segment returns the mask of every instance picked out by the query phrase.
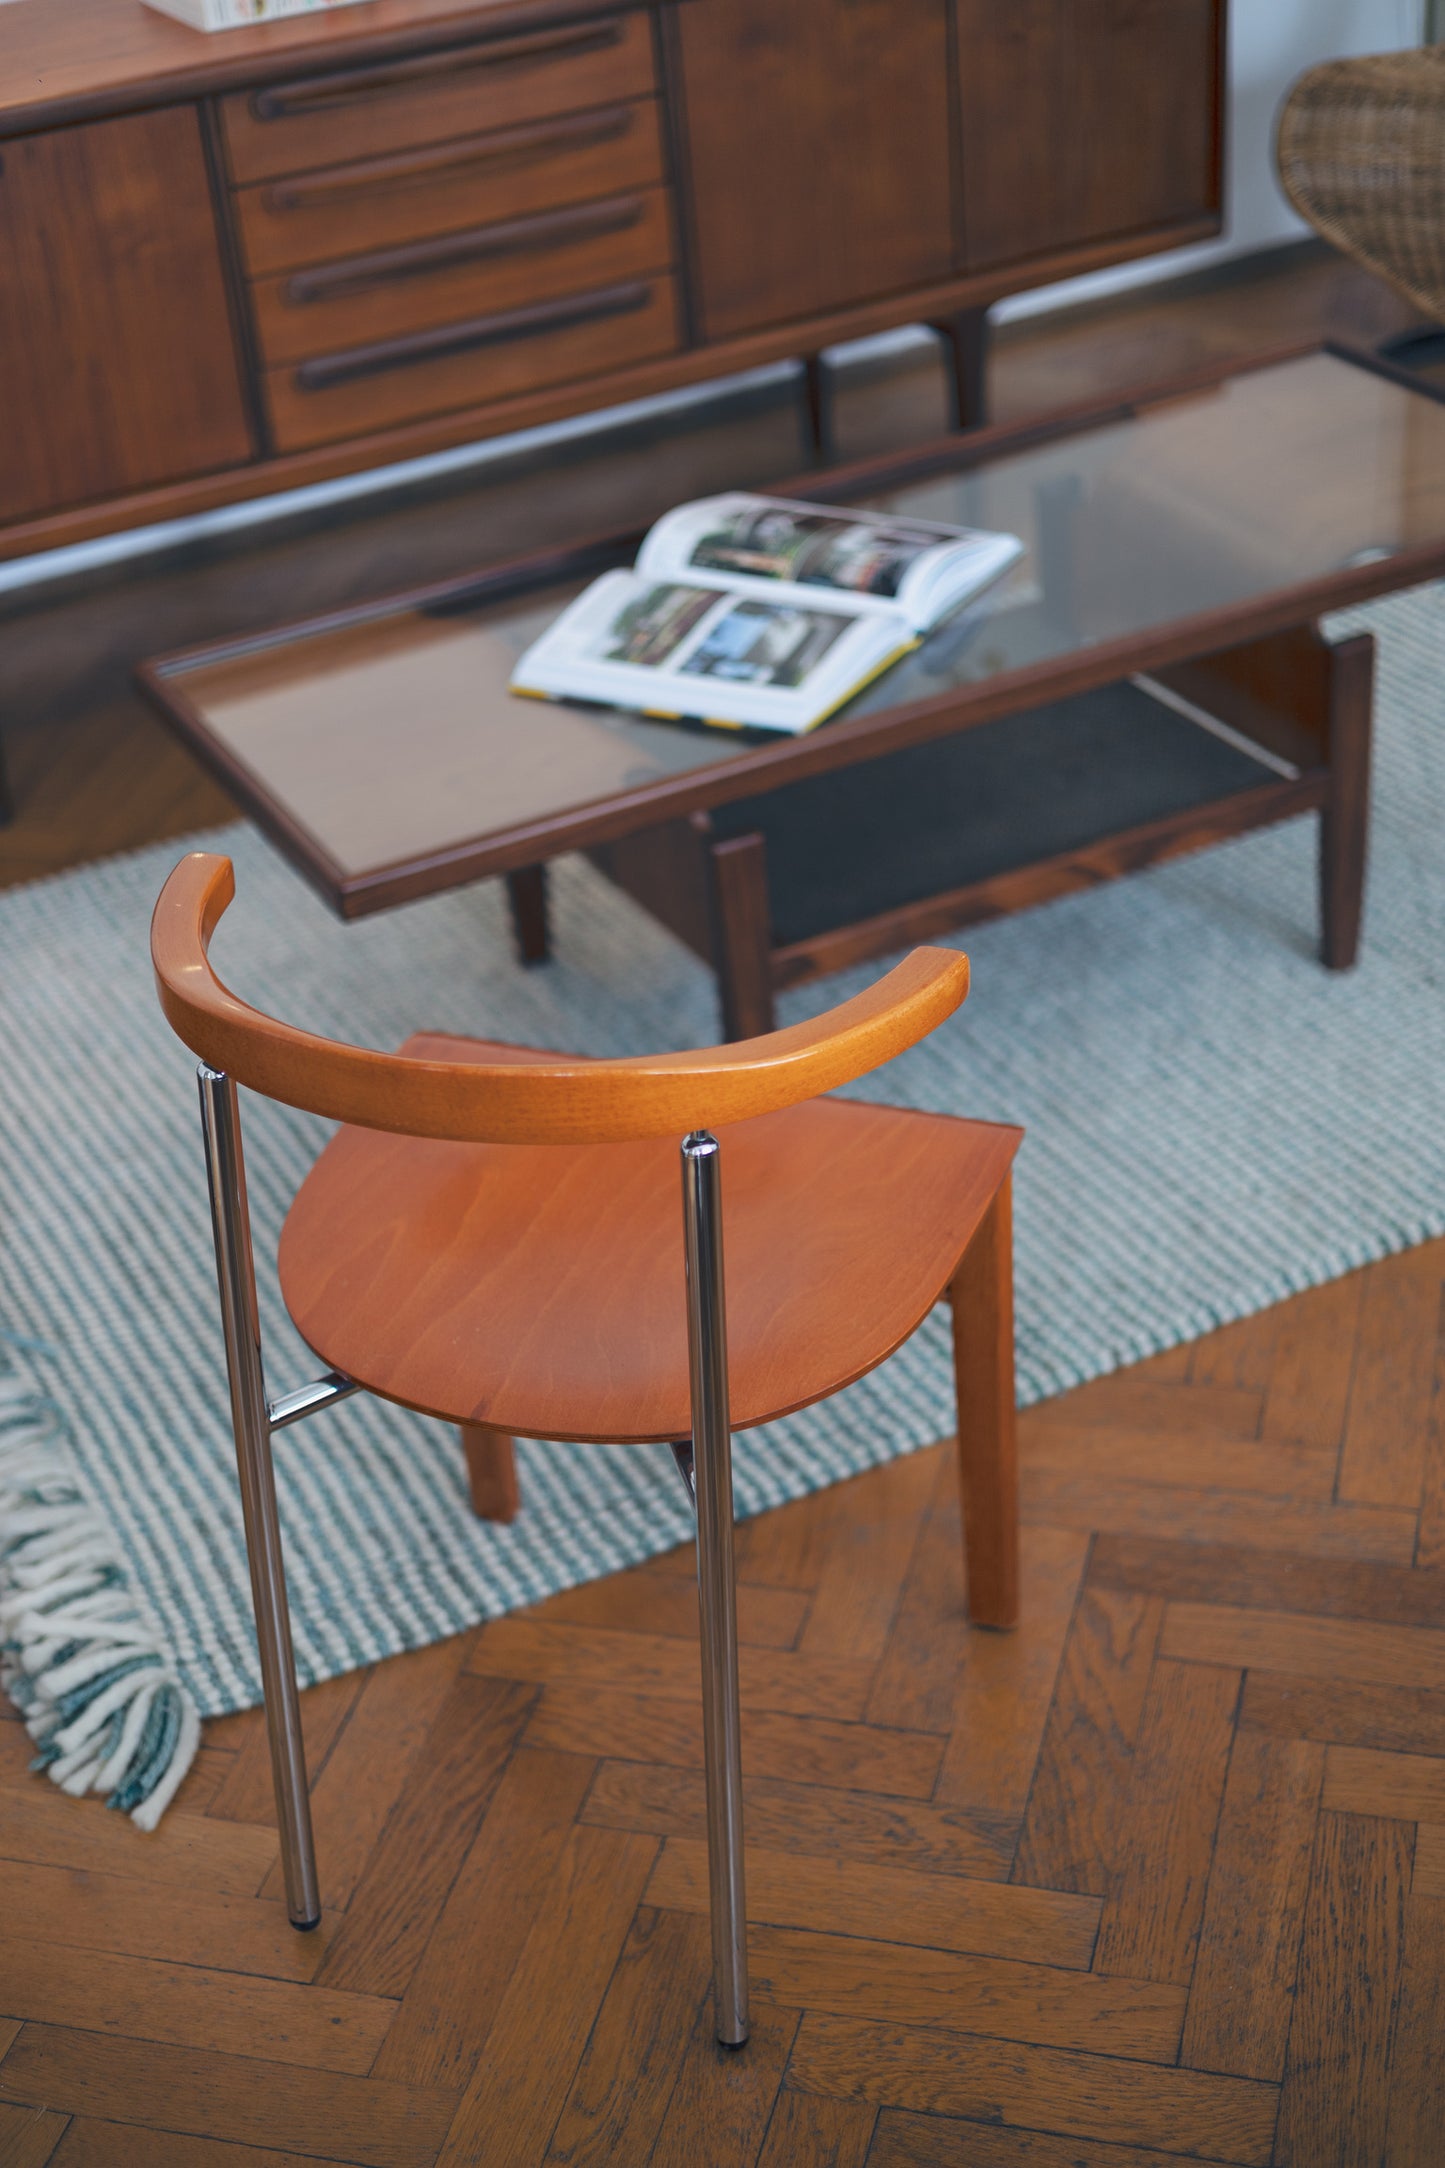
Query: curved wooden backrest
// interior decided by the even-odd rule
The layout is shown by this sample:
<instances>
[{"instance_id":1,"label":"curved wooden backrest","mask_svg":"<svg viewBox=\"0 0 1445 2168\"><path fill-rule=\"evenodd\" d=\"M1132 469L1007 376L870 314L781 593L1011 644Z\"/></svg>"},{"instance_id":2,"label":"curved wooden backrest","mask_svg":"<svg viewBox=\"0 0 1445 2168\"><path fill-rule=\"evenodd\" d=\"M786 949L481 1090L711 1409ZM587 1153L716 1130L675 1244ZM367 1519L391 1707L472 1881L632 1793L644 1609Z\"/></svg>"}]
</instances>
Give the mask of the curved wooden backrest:
<instances>
[{"instance_id":1,"label":"curved wooden backrest","mask_svg":"<svg viewBox=\"0 0 1445 2168\"><path fill-rule=\"evenodd\" d=\"M359 1126L420 1136L503 1143L594 1143L685 1133L747 1118L809 1099L871 1071L919 1040L960 1006L969 988L969 960L957 952L921 947L869 989L819 1018L748 1041L697 1051L607 1060L548 1059L502 1066L420 1060L334 1042L270 1018L243 1002L218 979L207 954L212 933L235 893L232 863L223 856L193 852L174 869L159 898L152 924L152 956L162 1009L181 1040L212 1067L272 1099Z\"/></svg>"}]
</instances>

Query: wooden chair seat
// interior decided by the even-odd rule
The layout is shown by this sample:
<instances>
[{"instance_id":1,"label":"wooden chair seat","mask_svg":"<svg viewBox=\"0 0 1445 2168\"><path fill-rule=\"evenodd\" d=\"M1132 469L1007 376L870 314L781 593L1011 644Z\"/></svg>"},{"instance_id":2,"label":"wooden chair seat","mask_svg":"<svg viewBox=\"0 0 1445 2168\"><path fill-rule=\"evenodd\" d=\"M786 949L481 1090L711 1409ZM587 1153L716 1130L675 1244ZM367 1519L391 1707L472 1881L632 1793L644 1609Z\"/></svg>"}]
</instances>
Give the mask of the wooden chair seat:
<instances>
[{"instance_id":1,"label":"wooden chair seat","mask_svg":"<svg viewBox=\"0 0 1445 2168\"><path fill-rule=\"evenodd\" d=\"M279 1262L283 1295L298 1329L320 1358L379 1395L451 1421L513 1435L627 1443L686 1439L691 1427L686 1311L679 1257L681 1210L676 1143L669 1139L576 1147L458 1143L342 1127L300 1189L283 1232ZM1021 1134L1015 1128L824 1098L727 1126L724 1235L732 1422L744 1430L829 1395L873 1367L907 1338L945 1289L1006 1175ZM403 1056L434 1061L536 1061L535 1050L422 1033L406 1041Z\"/></svg>"}]
</instances>

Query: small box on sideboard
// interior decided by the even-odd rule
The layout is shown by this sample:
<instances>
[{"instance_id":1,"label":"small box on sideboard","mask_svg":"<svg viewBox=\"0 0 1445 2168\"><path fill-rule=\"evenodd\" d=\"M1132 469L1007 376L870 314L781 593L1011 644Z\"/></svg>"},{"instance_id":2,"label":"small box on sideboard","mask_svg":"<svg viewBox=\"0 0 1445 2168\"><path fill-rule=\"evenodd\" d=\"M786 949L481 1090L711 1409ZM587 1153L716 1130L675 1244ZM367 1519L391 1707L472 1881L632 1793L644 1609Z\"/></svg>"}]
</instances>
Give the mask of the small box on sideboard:
<instances>
[{"instance_id":1,"label":"small box on sideboard","mask_svg":"<svg viewBox=\"0 0 1445 2168\"><path fill-rule=\"evenodd\" d=\"M198 29L208 32L248 26L267 21L356 4L358 0L144 0L144 4Z\"/></svg>"}]
</instances>

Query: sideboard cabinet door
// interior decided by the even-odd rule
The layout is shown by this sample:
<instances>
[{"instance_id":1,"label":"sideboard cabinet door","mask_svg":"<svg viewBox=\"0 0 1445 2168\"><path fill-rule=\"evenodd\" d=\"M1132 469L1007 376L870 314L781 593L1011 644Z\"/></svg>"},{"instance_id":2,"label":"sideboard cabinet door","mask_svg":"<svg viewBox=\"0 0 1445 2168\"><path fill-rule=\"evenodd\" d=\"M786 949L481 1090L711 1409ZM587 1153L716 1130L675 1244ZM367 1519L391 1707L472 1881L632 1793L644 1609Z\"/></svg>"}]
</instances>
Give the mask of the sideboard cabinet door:
<instances>
[{"instance_id":1,"label":"sideboard cabinet door","mask_svg":"<svg viewBox=\"0 0 1445 2168\"><path fill-rule=\"evenodd\" d=\"M965 268L974 271L1174 224L1218 211L1219 21L1223 0L957 0Z\"/></svg>"},{"instance_id":2,"label":"sideboard cabinet door","mask_svg":"<svg viewBox=\"0 0 1445 2168\"><path fill-rule=\"evenodd\" d=\"M700 0L677 9L703 335L715 340L949 277L952 263L947 0Z\"/></svg>"},{"instance_id":3,"label":"sideboard cabinet door","mask_svg":"<svg viewBox=\"0 0 1445 2168\"><path fill-rule=\"evenodd\" d=\"M252 453L230 329L215 220L196 110L183 106L0 142L0 252L5 297L0 319L0 517L6 520L128 492L245 461Z\"/></svg>"}]
</instances>

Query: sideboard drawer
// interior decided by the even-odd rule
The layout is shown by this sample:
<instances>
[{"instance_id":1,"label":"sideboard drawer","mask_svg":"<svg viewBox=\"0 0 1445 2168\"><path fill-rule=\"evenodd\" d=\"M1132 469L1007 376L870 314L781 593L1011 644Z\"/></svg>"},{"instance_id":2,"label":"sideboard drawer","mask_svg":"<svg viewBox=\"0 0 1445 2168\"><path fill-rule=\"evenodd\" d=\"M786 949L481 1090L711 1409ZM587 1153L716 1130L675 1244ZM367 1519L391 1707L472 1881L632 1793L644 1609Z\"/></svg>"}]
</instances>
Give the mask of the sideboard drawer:
<instances>
[{"instance_id":1,"label":"sideboard drawer","mask_svg":"<svg viewBox=\"0 0 1445 2168\"><path fill-rule=\"evenodd\" d=\"M268 371L265 380L275 443L279 451L297 450L404 424L426 416L483 405L565 383L583 384L628 364L675 351L678 339L674 286L671 275L625 281L522 308L491 312L462 322L317 355Z\"/></svg>"},{"instance_id":2,"label":"sideboard drawer","mask_svg":"<svg viewBox=\"0 0 1445 2168\"><path fill-rule=\"evenodd\" d=\"M653 94L656 90L648 19L639 12L516 34L323 74L314 74L225 97L222 109L232 179L239 184L368 157Z\"/></svg>"},{"instance_id":3,"label":"sideboard drawer","mask_svg":"<svg viewBox=\"0 0 1445 2168\"><path fill-rule=\"evenodd\" d=\"M252 292L260 345L266 366L305 359L607 286L668 269L672 255L666 196L660 188L487 225L291 272L257 283Z\"/></svg>"},{"instance_id":4,"label":"sideboard drawer","mask_svg":"<svg viewBox=\"0 0 1445 2168\"><path fill-rule=\"evenodd\" d=\"M255 277L304 265L658 184L664 176L657 101L646 99L629 104L596 108L251 186L234 194L247 266Z\"/></svg>"}]
</instances>

